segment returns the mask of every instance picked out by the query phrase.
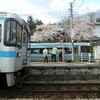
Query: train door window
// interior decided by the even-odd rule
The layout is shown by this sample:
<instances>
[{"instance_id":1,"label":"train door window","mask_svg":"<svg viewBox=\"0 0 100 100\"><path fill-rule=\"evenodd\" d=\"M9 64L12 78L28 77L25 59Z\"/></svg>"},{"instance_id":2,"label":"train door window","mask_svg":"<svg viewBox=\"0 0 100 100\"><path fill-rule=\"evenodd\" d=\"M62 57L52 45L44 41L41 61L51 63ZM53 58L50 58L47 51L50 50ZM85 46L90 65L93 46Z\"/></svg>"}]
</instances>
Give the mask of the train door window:
<instances>
[{"instance_id":1,"label":"train door window","mask_svg":"<svg viewBox=\"0 0 100 100\"><path fill-rule=\"evenodd\" d=\"M24 31L23 36L23 46L26 46L27 42L27 33L28 32Z\"/></svg>"},{"instance_id":2,"label":"train door window","mask_svg":"<svg viewBox=\"0 0 100 100\"><path fill-rule=\"evenodd\" d=\"M10 25L11 21L7 21L6 28L5 41L5 43L9 44L10 42Z\"/></svg>"},{"instance_id":3,"label":"train door window","mask_svg":"<svg viewBox=\"0 0 100 100\"><path fill-rule=\"evenodd\" d=\"M17 25L17 44L20 45L21 45L21 34L22 32L21 27L18 23Z\"/></svg>"},{"instance_id":4,"label":"train door window","mask_svg":"<svg viewBox=\"0 0 100 100\"><path fill-rule=\"evenodd\" d=\"M17 22L11 21L11 28L10 41L11 43L16 44L16 23Z\"/></svg>"},{"instance_id":5,"label":"train door window","mask_svg":"<svg viewBox=\"0 0 100 100\"><path fill-rule=\"evenodd\" d=\"M2 27L0 23L0 25L0 41L1 43L1 39Z\"/></svg>"}]
</instances>

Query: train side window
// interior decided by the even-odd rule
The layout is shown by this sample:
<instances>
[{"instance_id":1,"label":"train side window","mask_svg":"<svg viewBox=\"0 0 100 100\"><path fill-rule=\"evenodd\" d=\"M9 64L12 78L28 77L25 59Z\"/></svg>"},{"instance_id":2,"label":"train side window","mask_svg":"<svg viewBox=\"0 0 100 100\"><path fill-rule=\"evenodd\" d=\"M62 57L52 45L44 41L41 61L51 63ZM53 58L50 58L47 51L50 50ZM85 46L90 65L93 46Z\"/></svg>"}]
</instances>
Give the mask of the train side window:
<instances>
[{"instance_id":1,"label":"train side window","mask_svg":"<svg viewBox=\"0 0 100 100\"><path fill-rule=\"evenodd\" d=\"M0 41L1 43L1 39L2 27L0 23L0 25Z\"/></svg>"},{"instance_id":2,"label":"train side window","mask_svg":"<svg viewBox=\"0 0 100 100\"><path fill-rule=\"evenodd\" d=\"M48 49L48 54L52 54L52 49Z\"/></svg>"},{"instance_id":3,"label":"train side window","mask_svg":"<svg viewBox=\"0 0 100 100\"><path fill-rule=\"evenodd\" d=\"M31 54L40 54L40 49L31 49Z\"/></svg>"},{"instance_id":4,"label":"train side window","mask_svg":"<svg viewBox=\"0 0 100 100\"><path fill-rule=\"evenodd\" d=\"M88 53L90 53L90 46L81 46L81 52Z\"/></svg>"},{"instance_id":5,"label":"train side window","mask_svg":"<svg viewBox=\"0 0 100 100\"><path fill-rule=\"evenodd\" d=\"M71 48L65 48L65 54L71 54Z\"/></svg>"}]
</instances>

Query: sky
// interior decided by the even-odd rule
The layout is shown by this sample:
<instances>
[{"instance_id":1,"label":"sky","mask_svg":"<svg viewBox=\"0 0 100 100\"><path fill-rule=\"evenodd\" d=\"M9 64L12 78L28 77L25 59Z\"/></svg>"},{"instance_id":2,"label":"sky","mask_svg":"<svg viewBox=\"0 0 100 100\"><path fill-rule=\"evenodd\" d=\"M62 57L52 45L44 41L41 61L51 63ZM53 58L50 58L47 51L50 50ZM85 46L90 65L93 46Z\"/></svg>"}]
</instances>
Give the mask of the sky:
<instances>
[{"instance_id":1,"label":"sky","mask_svg":"<svg viewBox=\"0 0 100 100\"><path fill-rule=\"evenodd\" d=\"M37 20L42 20L42 22L46 24L50 23L54 23L58 22L63 19L68 17L70 14L70 10L69 12L70 7L70 3L74 3L72 4L73 8L73 13L75 14L77 13L81 14L85 14L89 12L94 12L100 9L100 0L0 0L1 1L0 4L0 12L4 12L15 13L17 14L24 19L27 20L28 16L32 16L34 20L39 19Z\"/></svg>"}]
</instances>

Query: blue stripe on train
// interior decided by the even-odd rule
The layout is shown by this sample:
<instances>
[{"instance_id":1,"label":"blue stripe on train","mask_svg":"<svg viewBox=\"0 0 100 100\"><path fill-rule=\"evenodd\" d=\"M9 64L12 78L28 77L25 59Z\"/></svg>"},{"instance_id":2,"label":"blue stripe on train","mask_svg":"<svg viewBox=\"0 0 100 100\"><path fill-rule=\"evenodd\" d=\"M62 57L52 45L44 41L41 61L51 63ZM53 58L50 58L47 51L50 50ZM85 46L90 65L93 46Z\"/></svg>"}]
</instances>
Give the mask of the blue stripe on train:
<instances>
[{"instance_id":1,"label":"blue stripe on train","mask_svg":"<svg viewBox=\"0 0 100 100\"><path fill-rule=\"evenodd\" d=\"M10 57L15 58L16 56L16 52L14 51L0 51L0 58L6 57Z\"/></svg>"},{"instance_id":2,"label":"blue stripe on train","mask_svg":"<svg viewBox=\"0 0 100 100\"><path fill-rule=\"evenodd\" d=\"M32 59L32 57L35 58L42 58L43 56L43 54L32 54L30 55ZM64 54L64 57L71 57L73 55L71 54ZM74 54L74 56L78 57L79 56L81 55L79 54ZM48 57L51 57L51 54L48 54ZM59 56L57 53L57 58Z\"/></svg>"},{"instance_id":3,"label":"blue stripe on train","mask_svg":"<svg viewBox=\"0 0 100 100\"><path fill-rule=\"evenodd\" d=\"M0 17L0 20L4 20L8 18L6 18Z\"/></svg>"}]
</instances>

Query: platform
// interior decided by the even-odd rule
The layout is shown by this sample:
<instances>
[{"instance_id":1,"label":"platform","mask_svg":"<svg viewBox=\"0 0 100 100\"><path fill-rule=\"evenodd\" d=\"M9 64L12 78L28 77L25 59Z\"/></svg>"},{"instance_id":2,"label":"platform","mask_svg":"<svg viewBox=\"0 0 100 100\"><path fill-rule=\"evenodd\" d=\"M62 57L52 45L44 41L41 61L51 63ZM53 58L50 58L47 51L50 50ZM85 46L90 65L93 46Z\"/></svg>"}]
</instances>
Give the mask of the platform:
<instances>
[{"instance_id":1,"label":"platform","mask_svg":"<svg viewBox=\"0 0 100 100\"><path fill-rule=\"evenodd\" d=\"M90 67L94 68L93 67L97 68L100 67L100 64L96 62L69 62L71 63L65 62L55 62L57 63L53 62L50 62L46 63L42 62L30 62L30 67L61 67L74 68L88 68L86 67L92 68Z\"/></svg>"},{"instance_id":2,"label":"platform","mask_svg":"<svg viewBox=\"0 0 100 100\"><path fill-rule=\"evenodd\" d=\"M58 83L56 84L61 83L59 84L64 83L90 83L88 82L96 83L100 83L100 64L96 62L69 62L71 63L65 62L50 62L46 63L42 62L30 62L30 72L29 76L25 77L26 78L22 81L25 83L25 82L28 83L36 83L43 84L41 83L45 84L48 83L52 84L53 83Z\"/></svg>"}]
</instances>

